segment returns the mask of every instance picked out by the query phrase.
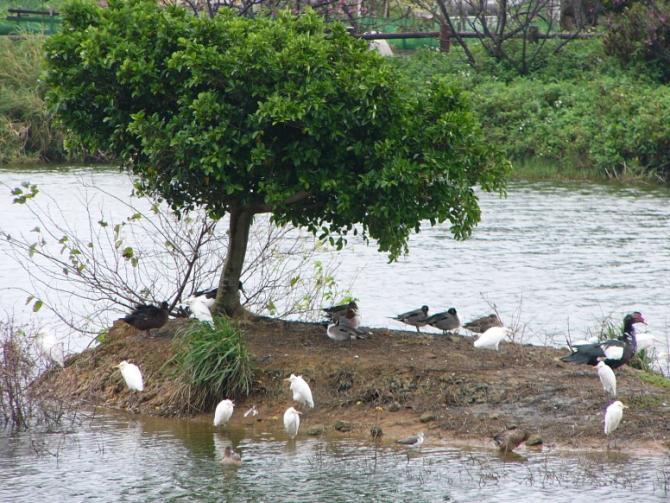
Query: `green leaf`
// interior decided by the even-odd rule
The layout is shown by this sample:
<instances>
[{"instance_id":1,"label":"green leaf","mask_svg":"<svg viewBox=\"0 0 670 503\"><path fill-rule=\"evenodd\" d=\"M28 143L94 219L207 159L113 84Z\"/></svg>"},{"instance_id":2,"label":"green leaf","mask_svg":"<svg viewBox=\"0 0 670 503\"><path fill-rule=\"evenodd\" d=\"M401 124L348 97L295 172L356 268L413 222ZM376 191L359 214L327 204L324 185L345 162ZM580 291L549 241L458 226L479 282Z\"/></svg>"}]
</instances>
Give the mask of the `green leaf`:
<instances>
[{"instance_id":1,"label":"green leaf","mask_svg":"<svg viewBox=\"0 0 670 503\"><path fill-rule=\"evenodd\" d=\"M43 301L41 300L36 300L33 305L32 311L34 312L38 312L42 307L43 305Z\"/></svg>"}]
</instances>

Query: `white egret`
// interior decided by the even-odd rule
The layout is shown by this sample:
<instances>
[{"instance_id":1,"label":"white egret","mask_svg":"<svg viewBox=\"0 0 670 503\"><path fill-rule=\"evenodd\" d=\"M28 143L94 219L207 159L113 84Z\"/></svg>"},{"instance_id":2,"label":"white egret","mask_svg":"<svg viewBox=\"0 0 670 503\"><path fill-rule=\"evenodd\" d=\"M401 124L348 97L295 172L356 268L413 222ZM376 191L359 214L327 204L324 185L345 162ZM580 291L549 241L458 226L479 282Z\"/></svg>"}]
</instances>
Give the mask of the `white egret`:
<instances>
[{"instance_id":1,"label":"white egret","mask_svg":"<svg viewBox=\"0 0 670 503\"><path fill-rule=\"evenodd\" d=\"M400 314L392 318L393 319L400 322L411 325L416 327L418 333L420 331L419 327L426 325L426 320L428 317L429 306L425 305L420 308Z\"/></svg>"},{"instance_id":2,"label":"white egret","mask_svg":"<svg viewBox=\"0 0 670 503\"><path fill-rule=\"evenodd\" d=\"M230 419L233 413L234 408L234 404L232 400L228 399L224 399L216 406L213 424L216 428L221 425L225 425Z\"/></svg>"},{"instance_id":3,"label":"white egret","mask_svg":"<svg viewBox=\"0 0 670 503\"><path fill-rule=\"evenodd\" d=\"M57 364L63 367L64 365L64 352L63 343L58 341L54 335L43 330L41 330L36 334L36 338L35 340L39 351L42 357L49 361Z\"/></svg>"},{"instance_id":4,"label":"white egret","mask_svg":"<svg viewBox=\"0 0 670 503\"><path fill-rule=\"evenodd\" d=\"M135 365L124 360L115 367L119 369L128 388L132 391L143 391L144 387L142 375L140 369Z\"/></svg>"},{"instance_id":5,"label":"white egret","mask_svg":"<svg viewBox=\"0 0 670 503\"><path fill-rule=\"evenodd\" d=\"M290 406L285 412L283 417L284 427L290 439L294 439L297 435L299 429L300 423L300 416L301 412L297 410Z\"/></svg>"},{"instance_id":6,"label":"white egret","mask_svg":"<svg viewBox=\"0 0 670 503\"><path fill-rule=\"evenodd\" d=\"M408 437L404 439L396 440L396 443L400 444L405 445L411 448L419 448L423 444L424 440L424 432L419 432L418 434Z\"/></svg>"},{"instance_id":7,"label":"white egret","mask_svg":"<svg viewBox=\"0 0 670 503\"><path fill-rule=\"evenodd\" d=\"M493 349L498 351L500 342L504 340L510 331L505 327L501 327L495 326L488 329L482 334L479 337L474 343L474 348L480 348Z\"/></svg>"},{"instance_id":8,"label":"white egret","mask_svg":"<svg viewBox=\"0 0 670 503\"><path fill-rule=\"evenodd\" d=\"M617 429L622 419L623 415L623 409L628 407L624 405L621 401L615 401L607 407L605 415L605 421L604 430L605 434L609 436L611 434Z\"/></svg>"},{"instance_id":9,"label":"white egret","mask_svg":"<svg viewBox=\"0 0 670 503\"><path fill-rule=\"evenodd\" d=\"M292 374L284 380L290 381L290 389L293 393L293 400L303 405L314 408L314 403L311 390L309 386L302 377Z\"/></svg>"},{"instance_id":10,"label":"white egret","mask_svg":"<svg viewBox=\"0 0 670 503\"><path fill-rule=\"evenodd\" d=\"M604 390L608 393L613 397L616 396L616 377L612 369L602 361L599 361L596 366L600 380Z\"/></svg>"},{"instance_id":11,"label":"white egret","mask_svg":"<svg viewBox=\"0 0 670 503\"><path fill-rule=\"evenodd\" d=\"M204 296L192 296L185 300L189 307L192 317L204 323L207 323L211 326L213 326L213 318L205 300L207 298Z\"/></svg>"}]
</instances>

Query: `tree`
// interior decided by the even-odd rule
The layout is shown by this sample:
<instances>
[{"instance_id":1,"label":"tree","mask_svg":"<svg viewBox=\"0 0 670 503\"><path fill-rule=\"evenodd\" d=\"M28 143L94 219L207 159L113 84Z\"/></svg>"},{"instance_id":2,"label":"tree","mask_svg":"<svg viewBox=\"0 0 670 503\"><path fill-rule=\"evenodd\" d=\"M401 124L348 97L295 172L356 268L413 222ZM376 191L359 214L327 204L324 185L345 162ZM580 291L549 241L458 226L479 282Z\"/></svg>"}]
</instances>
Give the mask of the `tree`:
<instances>
[{"instance_id":1,"label":"tree","mask_svg":"<svg viewBox=\"0 0 670 503\"><path fill-rule=\"evenodd\" d=\"M238 281L245 256L250 227L255 215L269 212L278 224L292 223L341 248L350 234L371 238L393 259L408 250L407 241L412 231L418 232L424 219L432 224L449 220L454 237L466 238L481 217L474 185L489 191L504 191L507 165L485 142L464 93L439 79L420 89L412 89L397 71L338 24L327 24L311 11L296 17L284 11L275 18L246 18L222 11L212 18L190 16L183 8L158 8L153 0L111 0L107 10L76 2L65 9L62 31L49 39L47 47L49 97L65 125L78 135L85 144L106 150L138 178L137 190L164 198L177 212L203 206L215 219L229 213L229 245L214 309L232 315L240 312Z\"/></svg>"}]
</instances>

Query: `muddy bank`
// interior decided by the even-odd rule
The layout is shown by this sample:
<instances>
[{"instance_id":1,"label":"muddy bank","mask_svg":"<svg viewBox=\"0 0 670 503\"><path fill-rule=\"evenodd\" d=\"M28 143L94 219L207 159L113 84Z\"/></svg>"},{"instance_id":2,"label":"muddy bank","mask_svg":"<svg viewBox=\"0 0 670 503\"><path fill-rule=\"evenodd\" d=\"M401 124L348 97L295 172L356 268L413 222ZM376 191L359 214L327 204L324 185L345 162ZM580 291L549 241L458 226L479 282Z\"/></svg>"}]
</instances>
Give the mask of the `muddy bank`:
<instances>
[{"instance_id":1,"label":"muddy bank","mask_svg":"<svg viewBox=\"0 0 670 503\"><path fill-rule=\"evenodd\" d=\"M491 435L512 424L539 435L547 446L553 444L568 447L605 447L607 442L602 431L603 410L609 403L593 367L564 364L557 359L566 350L502 343L500 352L474 349L471 337L418 335L414 332L374 329L366 339L340 344L327 339L322 325L268 320L242 323L256 370L252 396L237 400L233 423L243 424L242 412L255 403L261 412L261 421L277 421L292 401L285 378L291 373L302 374L312 388L316 407L306 412L300 434L319 424L334 432L337 420L340 434L369 436L372 425L381 425L386 442L422 430L432 439L456 439L466 443L490 445ZM146 414L173 415L181 413L178 384L163 364L171 355L173 333L185 319L169 322L151 339L119 321L113 326L104 344L67 359L66 369L50 371L36 384L39 392L87 405L98 405ZM629 406L616 436L618 447L630 450L641 447L667 449L670 444L670 388L644 383L638 370L625 367L617 370L619 399ZM114 366L124 359L138 364L144 374L145 390L137 394L130 394Z\"/></svg>"}]
</instances>

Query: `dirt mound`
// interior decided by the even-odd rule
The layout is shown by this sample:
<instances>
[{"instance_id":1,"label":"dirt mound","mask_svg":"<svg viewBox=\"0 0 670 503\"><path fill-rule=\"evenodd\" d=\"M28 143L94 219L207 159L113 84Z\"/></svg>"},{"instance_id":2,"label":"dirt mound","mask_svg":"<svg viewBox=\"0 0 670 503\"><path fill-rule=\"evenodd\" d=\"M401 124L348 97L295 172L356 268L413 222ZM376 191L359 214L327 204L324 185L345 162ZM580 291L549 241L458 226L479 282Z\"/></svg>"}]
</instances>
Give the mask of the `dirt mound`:
<instances>
[{"instance_id":1,"label":"dirt mound","mask_svg":"<svg viewBox=\"0 0 670 503\"><path fill-rule=\"evenodd\" d=\"M304 416L311 425L322 424L330 431L337 420L345 420L352 432L367 435L374 424L381 427L386 438L397 438L420 430L429 431L429 436L488 443L493 434L512 424L541 436L544 442L578 447L607 446L602 427L603 410L611 402L603 391L595 368L562 363L557 358L566 351L504 342L498 352L473 348L471 337L428 335L374 328L365 339L340 344L327 339L323 325L263 320L241 323L257 373L251 397L236 400L237 411L256 405L261 412L259 419L280 417L292 401L285 378L291 373L301 374L312 387L316 407ZM179 384L164 364L171 356L173 335L186 320L172 320L151 339L122 322L115 322L104 344L69 358L63 370L46 374L37 384L39 391L82 403L125 409L146 414L175 415L184 409L179 402ZM643 372L626 367L617 370L619 399L631 407L624 412L624 421L615 435L620 447L664 446L670 438L670 388L642 381ZM125 359L137 364L144 374L145 390L140 393L129 393L114 365Z\"/></svg>"}]
</instances>

